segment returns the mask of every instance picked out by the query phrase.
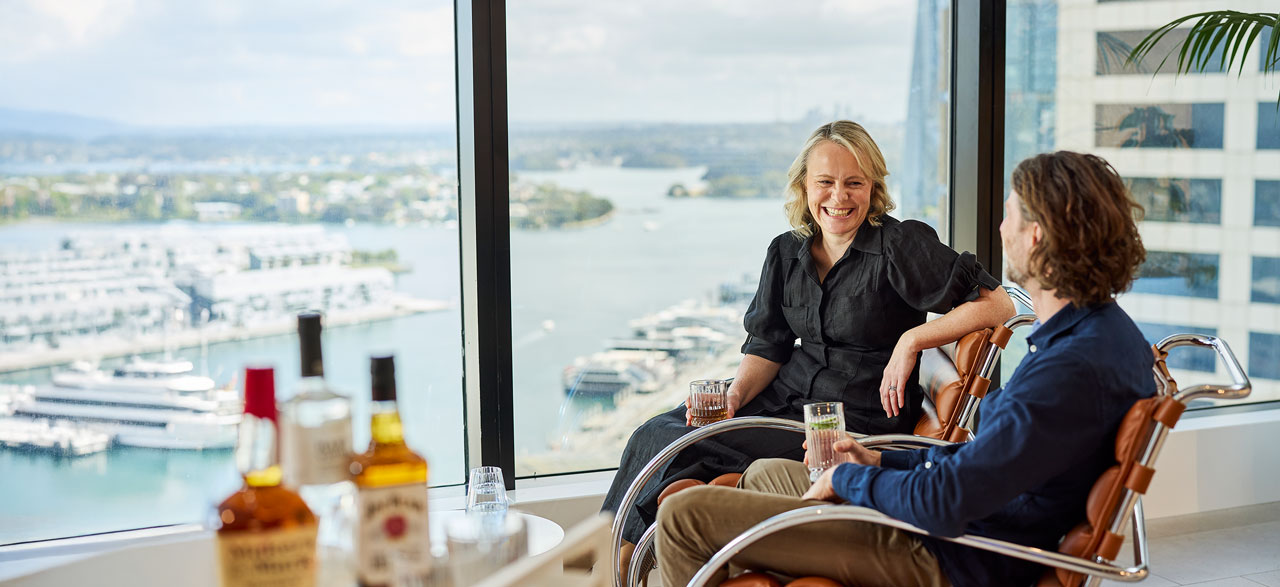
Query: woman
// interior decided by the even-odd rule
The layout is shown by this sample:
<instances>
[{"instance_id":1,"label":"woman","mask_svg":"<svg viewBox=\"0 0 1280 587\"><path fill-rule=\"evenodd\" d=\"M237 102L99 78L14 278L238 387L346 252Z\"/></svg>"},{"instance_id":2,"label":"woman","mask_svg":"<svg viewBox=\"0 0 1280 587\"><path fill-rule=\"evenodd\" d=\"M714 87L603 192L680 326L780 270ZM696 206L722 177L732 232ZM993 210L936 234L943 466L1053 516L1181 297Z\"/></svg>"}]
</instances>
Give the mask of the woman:
<instances>
[{"instance_id":1,"label":"woman","mask_svg":"<svg viewBox=\"0 0 1280 587\"><path fill-rule=\"evenodd\" d=\"M971 253L959 254L940 242L932 228L916 220L901 222L887 215L894 207L885 187L886 167L878 146L859 124L839 120L815 130L790 168L785 209L793 230L774 238L768 249L757 292L743 320L748 336L742 348L744 356L729 392L729 416L770 416L802 421L804 403L843 401L848 429L866 434L911 433L923 410L917 360L919 351L952 342L972 331L1000 324L1014 314L1014 306L996 279L984 271ZM685 449L642 493L638 502L640 516L630 515L623 536L633 544L655 517L657 493L675 479L691 478L708 481L723 473L742 471L758 458L803 458L800 440L792 431L751 430L719 435ZM647 421L633 433L602 509L615 512L632 480L656 453L691 429L685 405ZM945 314L926 324L927 312Z\"/></svg>"}]
</instances>

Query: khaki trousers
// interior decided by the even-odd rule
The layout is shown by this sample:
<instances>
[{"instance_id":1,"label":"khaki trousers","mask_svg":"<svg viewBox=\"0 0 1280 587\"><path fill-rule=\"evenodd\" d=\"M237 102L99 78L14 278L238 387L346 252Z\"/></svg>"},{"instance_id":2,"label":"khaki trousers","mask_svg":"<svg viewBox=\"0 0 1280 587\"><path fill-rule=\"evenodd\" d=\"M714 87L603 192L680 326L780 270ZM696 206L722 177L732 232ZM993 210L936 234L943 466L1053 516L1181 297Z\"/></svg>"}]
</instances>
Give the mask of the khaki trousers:
<instances>
[{"instance_id":1,"label":"khaki trousers","mask_svg":"<svg viewBox=\"0 0 1280 587\"><path fill-rule=\"evenodd\" d=\"M762 459L752 464L740 479L739 488L700 486L687 489L665 499L658 512L657 553L664 587L682 587L725 544L757 523L778 513L827 502L799 499L810 485L807 467L801 462L779 459ZM792 577L822 575L851 586L949 586L936 560L915 535L889 527L859 522L828 522L807 525L778 532L746 548L733 559L734 567L773 571ZM710 584L715 585L727 578L727 570L722 569Z\"/></svg>"}]
</instances>

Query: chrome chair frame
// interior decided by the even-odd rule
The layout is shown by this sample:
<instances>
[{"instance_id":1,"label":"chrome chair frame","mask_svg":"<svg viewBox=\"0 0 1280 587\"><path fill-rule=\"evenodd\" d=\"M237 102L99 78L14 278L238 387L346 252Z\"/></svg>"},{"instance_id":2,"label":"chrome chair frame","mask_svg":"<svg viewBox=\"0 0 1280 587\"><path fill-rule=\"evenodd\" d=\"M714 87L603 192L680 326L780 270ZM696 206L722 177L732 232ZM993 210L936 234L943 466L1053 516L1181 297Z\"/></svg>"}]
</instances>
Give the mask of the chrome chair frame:
<instances>
[{"instance_id":1,"label":"chrome chair frame","mask_svg":"<svg viewBox=\"0 0 1280 587\"><path fill-rule=\"evenodd\" d=\"M1120 535L1128 517L1132 522L1133 533L1134 565L1123 567L1099 556L1091 560L985 537L968 535L953 538L934 536L934 538L986 550L1055 568L1081 573L1088 576L1087 585L1095 587L1104 579L1125 582L1141 581L1149 574L1147 538L1140 493L1126 488L1112 515L1111 532ZM813 522L824 521L859 521L880 524L923 535L930 535L927 531L869 508L833 504L801 508L771 517L754 526L724 546L695 575L689 585L695 587L705 586L713 575L743 549L775 532ZM1203 384L1177 391L1172 397L1184 405L1197 398L1236 399L1247 397L1251 390L1250 381L1226 342L1215 336L1192 334L1174 334L1161 341L1155 346L1164 352L1182 346L1196 346L1215 350L1225 365L1233 383L1224 386ZM1168 434L1169 427L1157 421L1154 430L1137 461L1148 468L1152 466Z\"/></svg>"},{"instance_id":2,"label":"chrome chair frame","mask_svg":"<svg viewBox=\"0 0 1280 587\"><path fill-rule=\"evenodd\" d=\"M640 493L660 468L664 467L684 449L704 439L731 431L754 428L792 431L805 434L804 422L768 417L736 417L696 429L677 439L653 457L639 473L624 495L614 519L611 538L610 561L615 587L633 586L639 583L656 534L656 524L649 526L636 544L624 582L620 560L623 528L635 505ZM953 444L943 440L906 434L881 435L873 437L854 433L849 433L866 446L894 450ZM969 438L973 437L972 420L977 411L979 399L973 396L967 396L956 425L969 431ZM1002 348L994 343L983 358L977 375L989 380L997 364ZM1007 320L1004 325L1009 331L1031 324L1036 318L1031 314L1021 314Z\"/></svg>"}]
</instances>

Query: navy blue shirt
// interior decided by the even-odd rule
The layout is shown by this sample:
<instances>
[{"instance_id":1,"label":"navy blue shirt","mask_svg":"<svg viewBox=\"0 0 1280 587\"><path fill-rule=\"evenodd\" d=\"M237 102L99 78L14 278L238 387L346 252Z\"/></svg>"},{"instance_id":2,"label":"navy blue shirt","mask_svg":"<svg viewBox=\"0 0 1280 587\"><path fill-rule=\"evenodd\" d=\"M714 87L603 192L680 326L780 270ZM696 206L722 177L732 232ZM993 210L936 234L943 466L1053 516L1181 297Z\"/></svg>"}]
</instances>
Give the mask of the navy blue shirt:
<instances>
[{"instance_id":1,"label":"navy blue shirt","mask_svg":"<svg viewBox=\"0 0 1280 587\"><path fill-rule=\"evenodd\" d=\"M841 464L833 474L834 490L851 504L873 508L939 536L952 537L968 533L1055 551L1062 536L1085 518L1086 495L1101 473L1114 463L1114 435L1125 413L1137 400L1155 394L1150 347L1128 315L1115 302L1084 307L1066 306L1028 336L1028 353L1004 387L988 394L981 405L982 425L975 441L923 450L883 452L881 467ZM1031 585L1045 569L1040 565L927 537L921 538L953 585Z\"/></svg>"}]
</instances>

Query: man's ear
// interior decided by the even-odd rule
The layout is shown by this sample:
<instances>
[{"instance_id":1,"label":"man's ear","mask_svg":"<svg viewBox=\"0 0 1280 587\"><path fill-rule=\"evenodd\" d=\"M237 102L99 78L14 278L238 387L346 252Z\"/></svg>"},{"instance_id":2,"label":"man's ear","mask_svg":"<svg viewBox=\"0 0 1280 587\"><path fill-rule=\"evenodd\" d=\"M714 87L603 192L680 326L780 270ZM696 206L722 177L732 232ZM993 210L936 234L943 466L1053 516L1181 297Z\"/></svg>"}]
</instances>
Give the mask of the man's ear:
<instances>
[{"instance_id":1,"label":"man's ear","mask_svg":"<svg viewBox=\"0 0 1280 587\"><path fill-rule=\"evenodd\" d=\"M1032 245L1034 246L1039 244L1043 239L1043 235L1042 231L1041 226L1038 222L1033 222L1031 227L1032 233Z\"/></svg>"}]
</instances>

